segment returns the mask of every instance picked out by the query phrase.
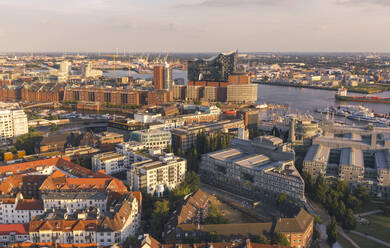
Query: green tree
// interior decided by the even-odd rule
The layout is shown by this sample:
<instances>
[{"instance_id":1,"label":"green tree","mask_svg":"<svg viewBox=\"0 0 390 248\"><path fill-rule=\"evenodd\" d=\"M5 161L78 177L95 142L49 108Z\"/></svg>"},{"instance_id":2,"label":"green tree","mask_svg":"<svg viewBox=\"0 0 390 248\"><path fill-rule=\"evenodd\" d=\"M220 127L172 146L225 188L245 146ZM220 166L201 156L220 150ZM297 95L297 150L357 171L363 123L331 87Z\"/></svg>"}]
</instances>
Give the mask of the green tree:
<instances>
[{"instance_id":1,"label":"green tree","mask_svg":"<svg viewBox=\"0 0 390 248\"><path fill-rule=\"evenodd\" d=\"M274 244L278 244L284 246L290 246L290 243L284 234L280 233L275 233L274 236L273 242Z\"/></svg>"},{"instance_id":2,"label":"green tree","mask_svg":"<svg viewBox=\"0 0 390 248\"><path fill-rule=\"evenodd\" d=\"M189 171L186 175L184 182L184 185L187 187L189 187L191 192L193 192L199 189L200 187L200 178L197 173L193 171Z\"/></svg>"},{"instance_id":3,"label":"green tree","mask_svg":"<svg viewBox=\"0 0 390 248\"><path fill-rule=\"evenodd\" d=\"M168 220L170 208L169 201L165 199L164 200L155 202L155 205L153 210L151 223L152 225L152 230L154 235L160 236L163 231L164 225Z\"/></svg>"},{"instance_id":4,"label":"green tree","mask_svg":"<svg viewBox=\"0 0 390 248\"><path fill-rule=\"evenodd\" d=\"M138 242L137 238L134 238L136 237L130 235L130 236L127 237L124 244L124 247L137 247Z\"/></svg>"},{"instance_id":5,"label":"green tree","mask_svg":"<svg viewBox=\"0 0 390 248\"><path fill-rule=\"evenodd\" d=\"M333 211L336 211L336 219L341 222L344 220L346 212L347 211L345 205L343 201L340 201L336 210L335 208Z\"/></svg>"},{"instance_id":6,"label":"green tree","mask_svg":"<svg viewBox=\"0 0 390 248\"><path fill-rule=\"evenodd\" d=\"M277 205L280 206L280 205L288 200L288 198L287 194L283 193L279 194L279 195L276 201Z\"/></svg>"},{"instance_id":7,"label":"green tree","mask_svg":"<svg viewBox=\"0 0 390 248\"><path fill-rule=\"evenodd\" d=\"M254 242L262 244L270 244L270 242L265 235L261 234L255 238L254 241Z\"/></svg>"},{"instance_id":8,"label":"green tree","mask_svg":"<svg viewBox=\"0 0 390 248\"><path fill-rule=\"evenodd\" d=\"M55 124L51 124L50 128L50 132L54 133L55 132L58 130L58 126Z\"/></svg>"},{"instance_id":9,"label":"green tree","mask_svg":"<svg viewBox=\"0 0 390 248\"><path fill-rule=\"evenodd\" d=\"M203 222L205 224L225 224L228 222L226 218L222 215L220 208L216 205L215 204L211 204L209 207L207 216Z\"/></svg>"},{"instance_id":10,"label":"green tree","mask_svg":"<svg viewBox=\"0 0 390 248\"><path fill-rule=\"evenodd\" d=\"M351 194L349 194L346 200L346 204L347 208L350 208L354 210L358 210L361 209L362 203L363 202L356 197Z\"/></svg>"},{"instance_id":11,"label":"green tree","mask_svg":"<svg viewBox=\"0 0 390 248\"><path fill-rule=\"evenodd\" d=\"M343 228L349 230L351 230L355 228L356 226L356 220L353 212L352 209L348 209L345 216L343 223Z\"/></svg>"},{"instance_id":12,"label":"green tree","mask_svg":"<svg viewBox=\"0 0 390 248\"><path fill-rule=\"evenodd\" d=\"M21 136L16 139L15 146L17 150L25 150L27 155L34 154L36 149L38 148L41 141L43 137L37 133L29 133Z\"/></svg>"},{"instance_id":13,"label":"green tree","mask_svg":"<svg viewBox=\"0 0 390 248\"><path fill-rule=\"evenodd\" d=\"M363 185L359 185L354 192L354 194L357 198L358 199L364 202L367 202L369 199L368 195L369 196L367 188Z\"/></svg>"},{"instance_id":14,"label":"green tree","mask_svg":"<svg viewBox=\"0 0 390 248\"><path fill-rule=\"evenodd\" d=\"M323 203L325 202L327 191L328 193L328 186L325 180L321 174L317 177L315 184L314 185L315 198L318 202Z\"/></svg>"},{"instance_id":15,"label":"green tree","mask_svg":"<svg viewBox=\"0 0 390 248\"><path fill-rule=\"evenodd\" d=\"M327 240L330 246L332 246L337 240L338 235L337 224L336 220L334 216L332 216L326 228L327 236L328 234L328 238Z\"/></svg>"}]
</instances>

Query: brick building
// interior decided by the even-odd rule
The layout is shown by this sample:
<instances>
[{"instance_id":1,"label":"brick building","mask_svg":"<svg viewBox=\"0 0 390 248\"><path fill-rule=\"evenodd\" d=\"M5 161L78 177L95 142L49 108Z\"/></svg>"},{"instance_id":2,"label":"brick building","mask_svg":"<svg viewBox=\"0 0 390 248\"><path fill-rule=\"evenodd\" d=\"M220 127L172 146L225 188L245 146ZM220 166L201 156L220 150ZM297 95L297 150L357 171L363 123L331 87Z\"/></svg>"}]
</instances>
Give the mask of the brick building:
<instances>
[{"instance_id":1,"label":"brick building","mask_svg":"<svg viewBox=\"0 0 390 248\"><path fill-rule=\"evenodd\" d=\"M109 104L117 106L126 105L137 105L146 104L141 100L144 99L141 95L147 93L143 91L139 91L120 89L93 88L72 88L70 89L66 89L64 93L64 102L76 102L83 101L94 102L98 102L102 104Z\"/></svg>"}]
</instances>

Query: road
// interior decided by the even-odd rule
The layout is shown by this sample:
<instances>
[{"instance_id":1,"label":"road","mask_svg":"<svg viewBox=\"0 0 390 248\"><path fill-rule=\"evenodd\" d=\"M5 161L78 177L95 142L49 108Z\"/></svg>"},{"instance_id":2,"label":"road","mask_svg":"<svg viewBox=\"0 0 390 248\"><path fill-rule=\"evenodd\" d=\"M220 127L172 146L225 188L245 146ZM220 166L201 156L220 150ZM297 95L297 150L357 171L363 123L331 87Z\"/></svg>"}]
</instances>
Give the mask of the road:
<instances>
[{"instance_id":1,"label":"road","mask_svg":"<svg viewBox=\"0 0 390 248\"><path fill-rule=\"evenodd\" d=\"M355 213L355 217L363 217L376 214L384 212L382 210L378 209L379 210L375 210L367 212L356 214Z\"/></svg>"},{"instance_id":2,"label":"road","mask_svg":"<svg viewBox=\"0 0 390 248\"><path fill-rule=\"evenodd\" d=\"M371 240L387 247L390 247L390 243L386 242L372 236L368 235L352 230L350 232L360 236Z\"/></svg>"},{"instance_id":3,"label":"road","mask_svg":"<svg viewBox=\"0 0 390 248\"><path fill-rule=\"evenodd\" d=\"M323 223L321 224L317 224L316 226L319 231L320 235L320 239L319 246L325 248L330 246L327 242L327 238L326 227L328 223L329 219L329 215L326 213L321 209L314 203L309 200L307 200L307 202L306 207L310 214L319 216L323 221ZM341 235L345 238L356 248L360 248L356 243L345 234L341 227L338 227L338 231L340 235ZM333 244L332 248L342 248L341 244L339 242L335 242L337 243Z\"/></svg>"}]
</instances>

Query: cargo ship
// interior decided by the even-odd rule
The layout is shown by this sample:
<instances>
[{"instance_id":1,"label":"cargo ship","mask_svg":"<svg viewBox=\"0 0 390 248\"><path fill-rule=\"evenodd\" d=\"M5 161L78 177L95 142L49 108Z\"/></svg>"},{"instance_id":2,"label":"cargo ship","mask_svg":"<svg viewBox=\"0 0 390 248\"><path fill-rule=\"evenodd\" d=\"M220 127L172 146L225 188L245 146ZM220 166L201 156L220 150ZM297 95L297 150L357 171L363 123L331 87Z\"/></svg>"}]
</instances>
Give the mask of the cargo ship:
<instances>
[{"instance_id":1,"label":"cargo ship","mask_svg":"<svg viewBox=\"0 0 390 248\"><path fill-rule=\"evenodd\" d=\"M370 96L353 96L347 95L347 90L344 88L340 88L336 94L335 93L335 97L337 100L344 101L365 102L382 103L390 103L390 97L386 97Z\"/></svg>"}]
</instances>

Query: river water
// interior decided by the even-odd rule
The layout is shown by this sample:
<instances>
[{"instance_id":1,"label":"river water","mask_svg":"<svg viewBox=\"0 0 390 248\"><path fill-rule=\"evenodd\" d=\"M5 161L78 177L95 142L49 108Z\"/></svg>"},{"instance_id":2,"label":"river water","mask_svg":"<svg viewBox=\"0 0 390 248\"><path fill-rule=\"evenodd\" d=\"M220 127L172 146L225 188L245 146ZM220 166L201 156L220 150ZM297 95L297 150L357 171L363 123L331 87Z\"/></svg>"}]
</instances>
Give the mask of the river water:
<instances>
[{"instance_id":1,"label":"river water","mask_svg":"<svg viewBox=\"0 0 390 248\"><path fill-rule=\"evenodd\" d=\"M336 101L335 96L336 91L332 91L316 89L299 88L291 87L280 86L262 85L258 85L258 98L259 102L278 103L288 104L292 111L298 111L302 113L315 110L317 108L324 108L327 106L338 106L342 104L358 105L362 105L367 107L373 110L378 113L390 113L390 104L378 103L371 103L349 102ZM375 95L385 97L390 97L390 91L375 94ZM355 96L360 94L348 93Z\"/></svg>"}]
</instances>

